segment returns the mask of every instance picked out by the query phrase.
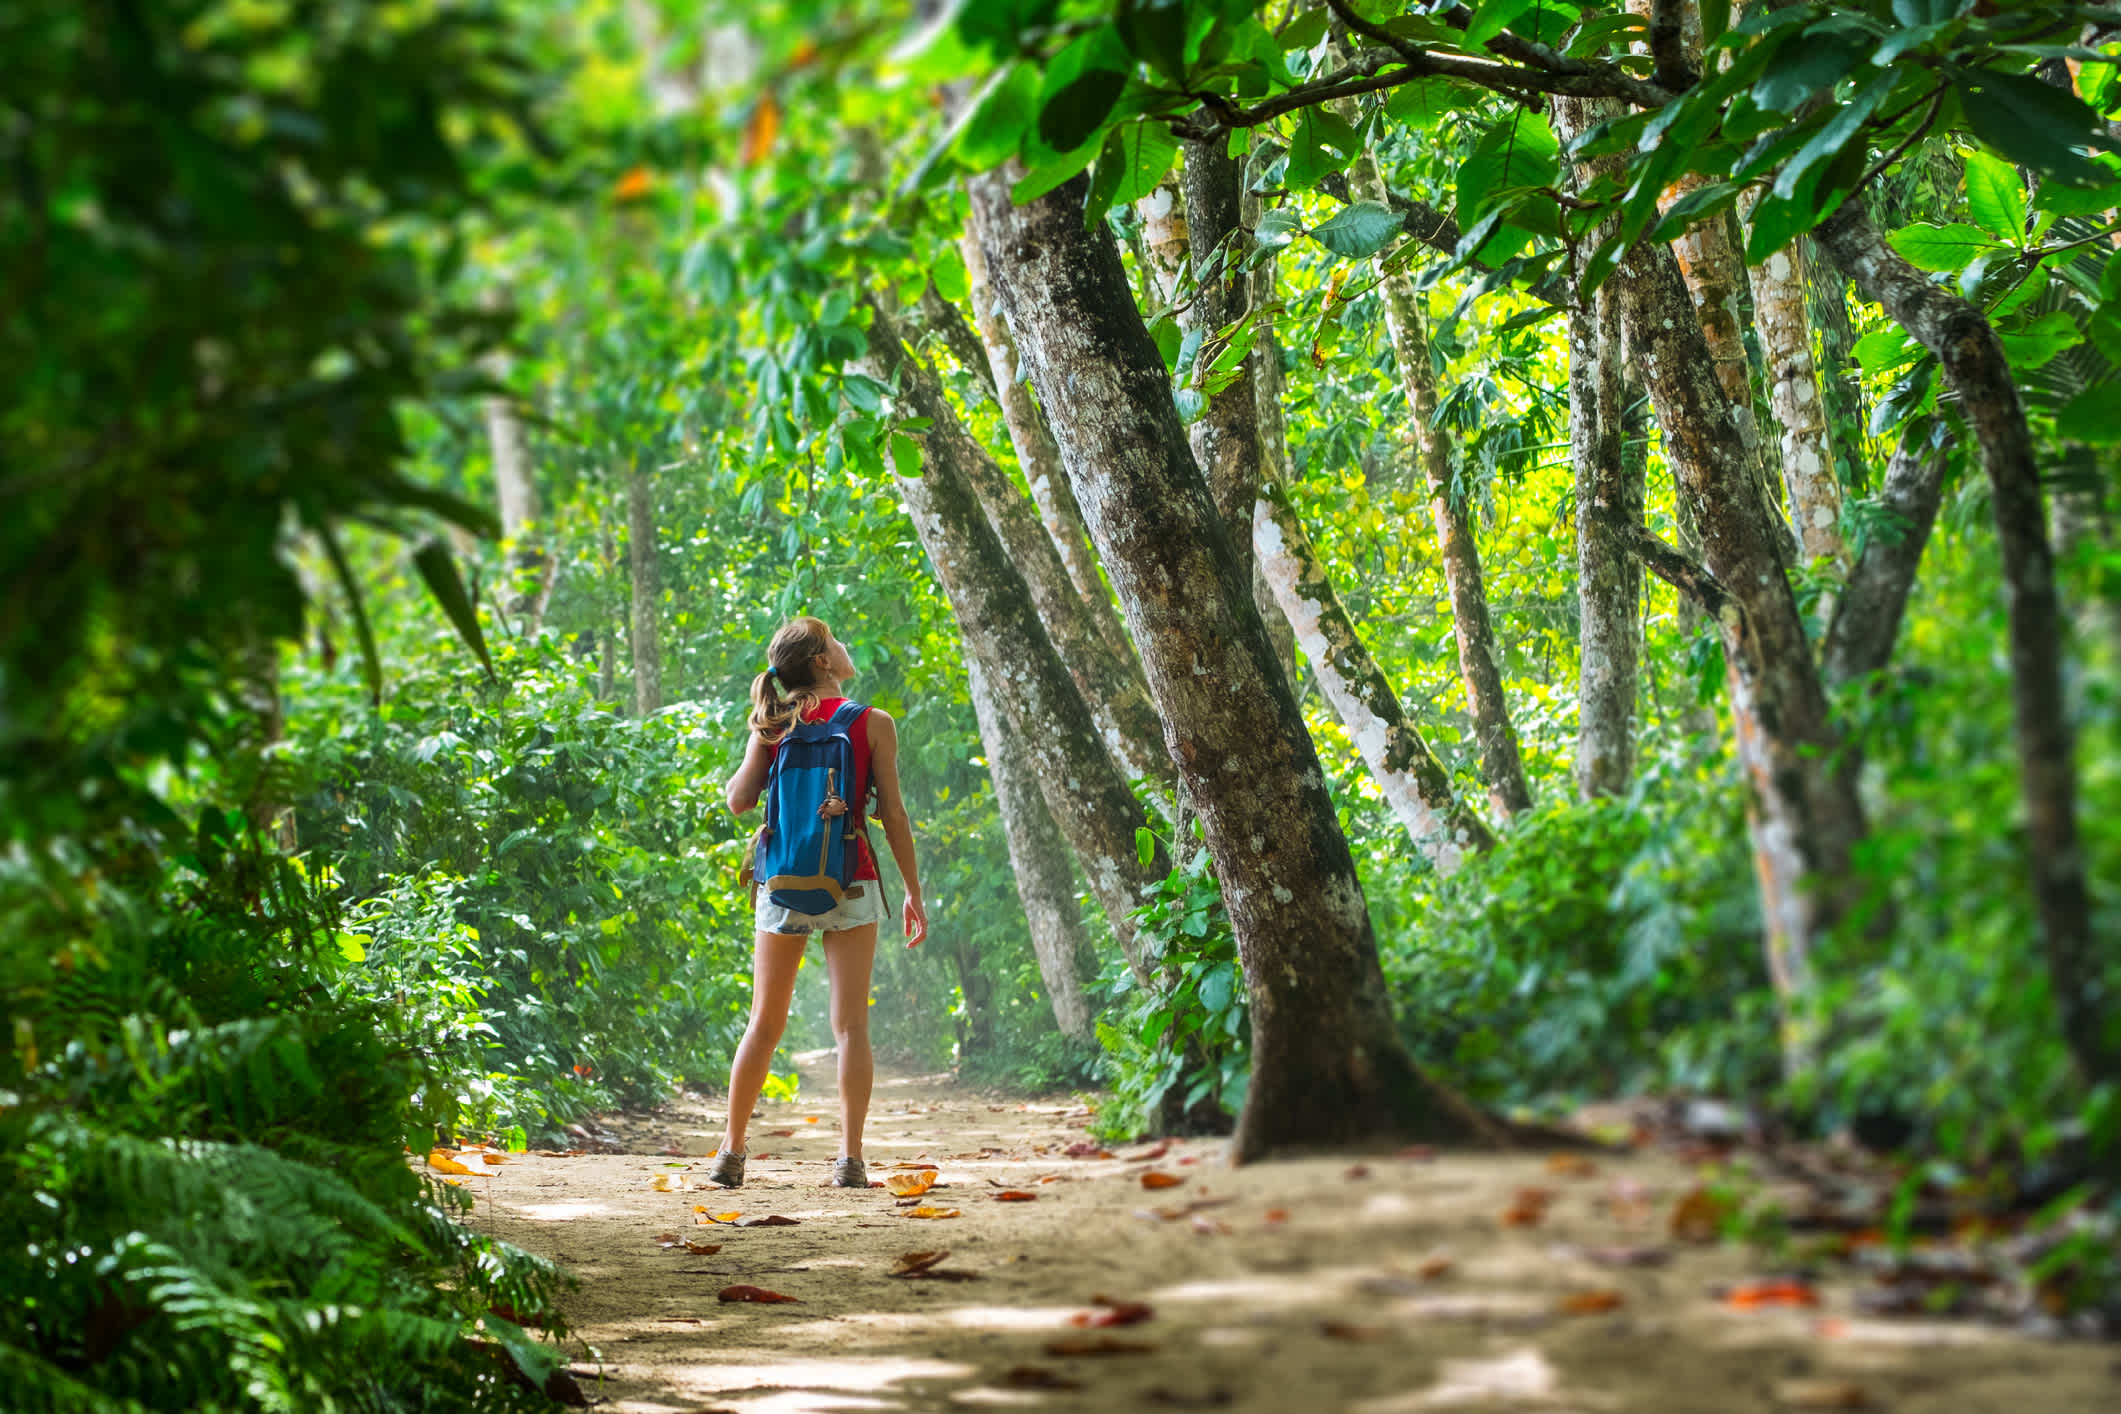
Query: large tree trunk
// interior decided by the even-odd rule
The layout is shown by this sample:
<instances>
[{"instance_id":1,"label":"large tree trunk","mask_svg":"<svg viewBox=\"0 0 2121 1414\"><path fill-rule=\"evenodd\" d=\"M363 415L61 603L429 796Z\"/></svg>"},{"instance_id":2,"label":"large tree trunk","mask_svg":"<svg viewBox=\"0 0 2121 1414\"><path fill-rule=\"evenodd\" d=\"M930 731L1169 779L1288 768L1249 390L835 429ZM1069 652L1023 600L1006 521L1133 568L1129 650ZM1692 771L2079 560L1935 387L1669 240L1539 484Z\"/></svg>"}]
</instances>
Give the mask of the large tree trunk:
<instances>
[{"instance_id":1,"label":"large tree trunk","mask_svg":"<svg viewBox=\"0 0 2121 1414\"><path fill-rule=\"evenodd\" d=\"M1617 303L1611 289L1601 289L1587 302L1579 301L1569 314L1570 443L1574 465L1579 601L1579 721L1574 767L1576 786L1581 797L1626 794L1633 777L1636 744L1636 705L1641 637L1641 570L1622 528L1643 525L1645 490L1641 477L1631 477L1623 449L1622 375Z\"/></svg>"},{"instance_id":2,"label":"large tree trunk","mask_svg":"<svg viewBox=\"0 0 2121 1414\"><path fill-rule=\"evenodd\" d=\"M1059 1031L1072 1038L1086 1041L1093 1038L1092 1013L1083 989L1092 947L1076 904L1072 865L1066 844L1043 799L1037 780L1026 770L1024 749L1014 739L1007 715L994 699L978 655L967 655L966 666L970 692L1019 897L1024 909L1029 935Z\"/></svg>"},{"instance_id":3,"label":"large tree trunk","mask_svg":"<svg viewBox=\"0 0 2121 1414\"><path fill-rule=\"evenodd\" d=\"M885 336L871 342L871 355L881 372L917 414L956 432L957 470L973 492L1026 588L1049 638L1097 722L1103 740L1130 778L1146 777L1168 787L1175 781L1175 772L1163 745L1161 723L1134 655L1116 653L1098 633L1090 609L1070 579L1060 555L1031 504L984 448L968 435L933 372L906 352L897 321L872 302L873 327Z\"/></svg>"},{"instance_id":4,"label":"large tree trunk","mask_svg":"<svg viewBox=\"0 0 2121 1414\"><path fill-rule=\"evenodd\" d=\"M1513 816L1532 807L1531 796L1507 702L1473 526L1465 500L1455 493L1453 443L1447 430L1437 424L1438 391L1419 301L1410 276L1379 264L1378 281L1421 465L1429 488L1431 512L1451 607L1462 681L1493 809L1501 816ZM1367 149L1355 158L1349 186L1356 198L1389 206L1389 191Z\"/></svg>"},{"instance_id":5,"label":"large tree trunk","mask_svg":"<svg viewBox=\"0 0 2121 1414\"><path fill-rule=\"evenodd\" d=\"M921 475L898 478L898 487L959 624L966 649L979 662L1047 802L1136 974L1146 979L1130 914L1169 872L1170 863L1159 843L1145 862L1137 851L1137 832L1147 820L1085 699L1048 634L1023 575L1004 549L973 490L974 464L987 456L953 415L938 417L917 437L924 449ZM903 348L892 320L875 310L863 365L870 374L889 382L895 369L906 372L902 387L933 379Z\"/></svg>"},{"instance_id":6,"label":"large tree trunk","mask_svg":"<svg viewBox=\"0 0 2121 1414\"><path fill-rule=\"evenodd\" d=\"M636 716L646 717L663 706L662 659L660 636L661 589L657 531L650 482L637 460L628 477L628 541L631 593L631 629L630 636Z\"/></svg>"},{"instance_id":7,"label":"large tree trunk","mask_svg":"<svg viewBox=\"0 0 2121 1414\"><path fill-rule=\"evenodd\" d=\"M1781 463L1802 560L1838 571L1846 569L1847 552L1840 526L1842 496L1835 470L1826 406L1814 359L1801 245L1796 245L1747 268L1754 302L1755 327L1766 364L1769 406L1781 433Z\"/></svg>"},{"instance_id":8,"label":"large tree trunk","mask_svg":"<svg viewBox=\"0 0 2121 1414\"><path fill-rule=\"evenodd\" d=\"M506 550L509 583L502 606L518 635L527 640L538 637L555 582L558 560L538 538L539 507L534 473L523 423L512 401L502 395L485 398L483 411L495 481L502 540Z\"/></svg>"},{"instance_id":9,"label":"large tree trunk","mask_svg":"<svg viewBox=\"0 0 2121 1414\"><path fill-rule=\"evenodd\" d=\"M1281 673L1230 536L1188 447L1162 362L1136 307L1108 230L1084 230L1085 179L1078 177L1022 208L1011 204L1007 173L989 173L972 184L989 272L1049 414L1062 458L1164 714L1166 740L1202 824L1231 918L1253 1008L1253 1075L1232 1150L1239 1161L1316 1147L1418 1136L1494 1139L1499 1128L1415 1067L1397 1035L1359 880L1292 691Z\"/></svg>"},{"instance_id":10,"label":"large tree trunk","mask_svg":"<svg viewBox=\"0 0 2121 1414\"><path fill-rule=\"evenodd\" d=\"M1675 258L1666 246L1643 243L1628 255L1612 279L1634 360L1642 370L1663 429L1665 454L1693 510L1708 571L1728 589L1735 610L1720 621L1739 757L1750 783L1756 863L1762 879L1770 972L1785 999L1807 990L1811 949L1859 902L1863 892L1853 870L1853 852L1865 829L1860 800L1837 759L1839 748L1776 539L1776 516L1760 497L1750 454L1722 389ZM1791 1035L1793 1060L1803 1052Z\"/></svg>"},{"instance_id":11,"label":"large tree trunk","mask_svg":"<svg viewBox=\"0 0 2121 1414\"><path fill-rule=\"evenodd\" d=\"M2100 1084L2121 1076L2121 1045L2108 1021L2114 1013L2107 991L2113 950L2094 935L2076 815L2076 776L2072 728L2066 714L2061 661L2062 633L2039 474L2027 421L2000 342L1981 310L1918 271L1889 247L1858 201L1850 200L1818 229L1819 244L1862 293L1935 354L1974 434L1989 487L2004 573L2021 789L2034 893L2043 929L2048 968L2067 1043L2087 1084Z\"/></svg>"},{"instance_id":12,"label":"large tree trunk","mask_svg":"<svg viewBox=\"0 0 2121 1414\"><path fill-rule=\"evenodd\" d=\"M994 301L976 234L968 227L960 246L967 269L975 323L989 368L992 386L1026 484L1068 576L1085 603L1100 634L1114 654L1131 661L1134 654L1099 572L1080 510L1062 467L1044 416L1019 374L1019 362L1014 340Z\"/></svg>"},{"instance_id":13,"label":"large tree trunk","mask_svg":"<svg viewBox=\"0 0 2121 1414\"><path fill-rule=\"evenodd\" d=\"M1920 561L1941 502L1945 454L1924 439L1903 441L1889 462L1879 496L1880 508L1888 513L1893 523L1868 535L1833 612L1821 649L1822 672L1831 690L1881 671L1889 662Z\"/></svg>"}]
</instances>

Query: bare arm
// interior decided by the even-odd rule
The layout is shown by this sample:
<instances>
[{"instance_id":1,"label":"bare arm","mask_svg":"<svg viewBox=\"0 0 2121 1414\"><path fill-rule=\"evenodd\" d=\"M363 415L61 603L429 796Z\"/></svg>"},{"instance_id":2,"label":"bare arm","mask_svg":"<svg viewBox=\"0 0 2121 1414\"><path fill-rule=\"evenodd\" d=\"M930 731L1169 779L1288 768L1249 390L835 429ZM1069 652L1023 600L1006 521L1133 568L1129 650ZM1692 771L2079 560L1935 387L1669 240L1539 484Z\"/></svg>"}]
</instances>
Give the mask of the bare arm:
<instances>
[{"instance_id":1,"label":"bare arm","mask_svg":"<svg viewBox=\"0 0 2121 1414\"><path fill-rule=\"evenodd\" d=\"M727 785L726 802L734 813L742 816L757 804L766 783L774 751L754 733L750 738L743 763Z\"/></svg>"},{"instance_id":2,"label":"bare arm","mask_svg":"<svg viewBox=\"0 0 2121 1414\"><path fill-rule=\"evenodd\" d=\"M916 858L912 826L902 798L898 768L898 741L894 719L878 708L867 713L866 724L871 751L870 774L877 801L875 817L883 829L907 891L903 921L909 947L916 946L926 935L927 923Z\"/></svg>"}]
</instances>

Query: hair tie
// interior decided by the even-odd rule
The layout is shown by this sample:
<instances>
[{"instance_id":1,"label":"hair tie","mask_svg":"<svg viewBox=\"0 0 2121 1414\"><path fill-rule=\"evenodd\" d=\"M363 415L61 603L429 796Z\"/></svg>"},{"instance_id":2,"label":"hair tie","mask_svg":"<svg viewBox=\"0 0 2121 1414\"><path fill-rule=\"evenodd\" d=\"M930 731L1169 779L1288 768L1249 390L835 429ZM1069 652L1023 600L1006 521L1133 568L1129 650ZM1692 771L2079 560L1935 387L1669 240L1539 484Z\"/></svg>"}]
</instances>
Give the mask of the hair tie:
<instances>
[{"instance_id":1,"label":"hair tie","mask_svg":"<svg viewBox=\"0 0 2121 1414\"><path fill-rule=\"evenodd\" d=\"M777 666L770 665L766 671L766 675L770 677L778 677L778 671Z\"/></svg>"}]
</instances>

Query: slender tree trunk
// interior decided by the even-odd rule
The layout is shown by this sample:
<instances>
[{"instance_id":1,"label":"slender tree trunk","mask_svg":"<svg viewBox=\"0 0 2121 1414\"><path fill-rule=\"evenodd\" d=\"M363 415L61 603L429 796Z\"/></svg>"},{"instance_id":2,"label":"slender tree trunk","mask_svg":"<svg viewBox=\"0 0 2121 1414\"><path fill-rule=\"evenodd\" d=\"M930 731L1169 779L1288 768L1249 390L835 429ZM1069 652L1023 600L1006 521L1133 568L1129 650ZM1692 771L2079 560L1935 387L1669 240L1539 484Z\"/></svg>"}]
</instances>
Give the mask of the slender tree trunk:
<instances>
[{"instance_id":1,"label":"slender tree trunk","mask_svg":"<svg viewBox=\"0 0 2121 1414\"><path fill-rule=\"evenodd\" d=\"M1285 391L1277 327L1278 305L1277 279L1278 261L1270 256L1254 267L1249 277L1251 306L1260 311L1252 356L1254 393L1261 461L1262 487L1287 485L1290 469L1286 423L1282 400ZM1302 698L1292 625L1279 608L1278 599L1267 578L1254 542L1253 593L1286 676ZM1247 196L1247 230L1256 228L1259 211L1258 199Z\"/></svg>"},{"instance_id":2,"label":"slender tree trunk","mask_svg":"<svg viewBox=\"0 0 2121 1414\"><path fill-rule=\"evenodd\" d=\"M615 697L620 633L622 626L608 622L598 630L599 646L599 673L598 702L611 703ZM617 559L614 539L608 523L598 536L602 570L597 597L600 603L611 605L611 582ZM613 616L622 620L625 616L622 606L612 605L617 611Z\"/></svg>"},{"instance_id":3,"label":"slender tree trunk","mask_svg":"<svg viewBox=\"0 0 2121 1414\"><path fill-rule=\"evenodd\" d=\"M1227 138L1185 143L1182 179L1190 259L1198 287L1181 321L1189 331L1198 331L1202 340L1195 366L1199 377L1222 351L1217 332L1243 319L1248 309L1249 283L1237 266L1247 237L1243 231L1240 162L1229 154ZM1201 416L1188 429L1190 447L1231 536L1247 585L1251 582L1250 525L1262 478L1253 358L1248 354L1227 386L1208 396Z\"/></svg>"},{"instance_id":4,"label":"slender tree trunk","mask_svg":"<svg viewBox=\"0 0 2121 1414\"><path fill-rule=\"evenodd\" d=\"M1810 565L1825 562L1834 571L1846 570L1848 556L1840 525L1842 496L1836 475L1825 401L1814 360L1801 244L1792 246L1748 267L1757 336L1766 361L1769 404L1781 436L1781 463L1802 560ZM1745 215L1750 226L1751 205Z\"/></svg>"},{"instance_id":5,"label":"slender tree trunk","mask_svg":"<svg viewBox=\"0 0 2121 1414\"><path fill-rule=\"evenodd\" d=\"M1085 526L1043 413L1020 377L1015 342L995 303L976 236L969 226L960 246L967 268L975 322L990 370L992 383L1023 477L1070 580L1082 597L1101 636L1114 654L1131 662L1134 654L1098 569Z\"/></svg>"},{"instance_id":6,"label":"slender tree trunk","mask_svg":"<svg viewBox=\"0 0 2121 1414\"><path fill-rule=\"evenodd\" d=\"M1416 1135L1496 1139L1500 1128L1424 1075L1410 1059L1396 1032L1360 884L1305 726L1241 571L1241 561L1180 427L1162 361L1136 307L1109 230L1084 230L1085 179L1078 177L1022 208L1011 203L1007 173L989 173L972 183L989 272L1053 422L1056 443L1164 714L1167 741L1216 863L1252 1002L1254 1071L1232 1151L1241 1162L1279 1152Z\"/></svg>"},{"instance_id":7,"label":"slender tree trunk","mask_svg":"<svg viewBox=\"0 0 2121 1414\"><path fill-rule=\"evenodd\" d=\"M1890 460L1880 492L1880 508L1890 514L1891 526L1868 535L1836 605L1821 648L1822 672L1829 687L1835 689L1883 669L1890 659L1917 569L1941 502L1945 453L1924 440L1920 445L1905 440Z\"/></svg>"},{"instance_id":8,"label":"slender tree trunk","mask_svg":"<svg viewBox=\"0 0 2121 1414\"><path fill-rule=\"evenodd\" d=\"M973 490L973 464L986 456L952 415L915 434L923 449L922 473L898 479L898 488L957 619L968 655L976 657L1040 789L1136 974L1146 980L1130 915L1170 870L1160 843L1145 862L1137 852L1137 832L1147 821L1082 693L1047 631L1019 566L1009 557ZM886 381L901 368L916 387L924 371L904 351L892 321L878 310L869 331L865 370Z\"/></svg>"},{"instance_id":9,"label":"slender tree trunk","mask_svg":"<svg viewBox=\"0 0 2121 1414\"><path fill-rule=\"evenodd\" d=\"M1816 360L1830 431L1840 430L1846 440L1839 444L1844 455L1833 459L1828 468L1838 482L1861 494L1868 490L1867 466L1861 451L1861 430L1868 425L1870 413L1863 389L1860 365L1852 354L1857 337L1848 308L1847 283L1837 268L1820 256L1816 241L1808 237L1797 244L1806 272L1808 317L1818 339Z\"/></svg>"},{"instance_id":10,"label":"slender tree trunk","mask_svg":"<svg viewBox=\"0 0 2121 1414\"><path fill-rule=\"evenodd\" d=\"M1069 577L1059 552L1026 497L963 427L936 377L922 362L906 353L897 320L872 302L871 359L915 412L953 433L954 461L1023 581L1051 641L1096 720L1103 740L1130 777L1146 777L1168 787L1177 777L1163 744L1162 726L1134 655L1116 653L1099 635L1090 610Z\"/></svg>"},{"instance_id":11,"label":"slender tree trunk","mask_svg":"<svg viewBox=\"0 0 2121 1414\"><path fill-rule=\"evenodd\" d=\"M2030 431L2002 346L1980 309L1930 280L1893 251L1858 202L1851 200L1817 230L1819 244L1861 292L1937 356L1975 439L1988 483L2003 566L2022 799L2034 893L2043 930L2050 979L2068 1044L2086 1083L2099 1084L2121 1077L2121 1051L2107 989L2114 970L2113 947L2095 936L2077 824L2073 731L2065 709L2061 655L2062 631L2039 474Z\"/></svg>"},{"instance_id":12,"label":"slender tree trunk","mask_svg":"<svg viewBox=\"0 0 2121 1414\"><path fill-rule=\"evenodd\" d=\"M1573 774L1581 797L1626 794L1634 772L1637 686L1641 637L1641 570L1622 528L1643 525L1644 483L1630 475L1623 449L1624 430L1618 309L1612 291L1604 288L1569 312L1570 439L1575 479L1579 617L1579 724Z\"/></svg>"},{"instance_id":13,"label":"slender tree trunk","mask_svg":"<svg viewBox=\"0 0 2121 1414\"><path fill-rule=\"evenodd\" d=\"M1077 907L1071 862L1064 839L1044 801L1037 781L1025 768L1023 747L1014 740L1006 713L994 699L978 655L967 654L966 663L970 691L1014 875L1031 942L1059 1030L1071 1038L1087 1041L1093 1037L1092 1014L1083 988L1092 948Z\"/></svg>"},{"instance_id":14,"label":"slender tree trunk","mask_svg":"<svg viewBox=\"0 0 2121 1414\"><path fill-rule=\"evenodd\" d=\"M663 706L662 655L660 636L661 589L657 531L650 482L637 460L628 478L628 542L632 608L630 641L636 715L645 717Z\"/></svg>"},{"instance_id":15,"label":"slender tree trunk","mask_svg":"<svg viewBox=\"0 0 2121 1414\"><path fill-rule=\"evenodd\" d=\"M507 547L508 589L502 604L517 633L527 641L538 637L556 578L558 560L538 538L539 510L534 471L523 424L512 401L499 395L484 399L483 410L495 480L502 539Z\"/></svg>"},{"instance_id":16,"label":"slender tree trunk","mask_svg":"<svg viewBox=\"0 0 2121 1414\"><path fill-rule=\"evenodd\" d=\"M1408 408L1410 422L1430 496L1430 507L1451 607L1461 676L1493 810L1506 818L1530 809L1532 801L1507 701L1473 525L1464 500L1455 491L1454 447L1449 432L1437 423L1438 388L1418 296L1407 274L1378 266L1378 282ZM1355 158L1349 186L1356 198L1389 206L1389 192L1367 148Z\"/></svg>"}]
</instances>

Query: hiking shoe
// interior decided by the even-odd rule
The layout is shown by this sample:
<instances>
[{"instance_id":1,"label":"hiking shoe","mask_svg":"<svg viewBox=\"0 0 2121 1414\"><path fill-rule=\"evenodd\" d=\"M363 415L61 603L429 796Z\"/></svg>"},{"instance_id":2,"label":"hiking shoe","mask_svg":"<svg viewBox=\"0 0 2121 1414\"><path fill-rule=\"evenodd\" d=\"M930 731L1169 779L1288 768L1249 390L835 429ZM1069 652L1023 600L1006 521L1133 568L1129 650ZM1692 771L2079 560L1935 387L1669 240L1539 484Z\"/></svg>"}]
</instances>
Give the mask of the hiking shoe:
<instances>
[{"instance_id":1,"label":"hiking shoe","mask_svg":"<svg viewBox=\"0 0 2121 1414\"><path fill-rule=\"evenodd\" d=\"M841 1157L834 1162L828 1186L867 1189L868 1182L864 1160L858 1157Z\"/></svg>"},{"instance_id":2,"label":"hiking shoe","mask_svg":"<svg viewBox=\"0 0 2121 1414\"><path fill-rule=\"evenodd\" d=\"M737 1188L742 1186L747 1155L743 1153L718 1152L714 1155L714 1162L707 1177L709 1182L728 1188Z\"/></svg>"}]
</instances>

